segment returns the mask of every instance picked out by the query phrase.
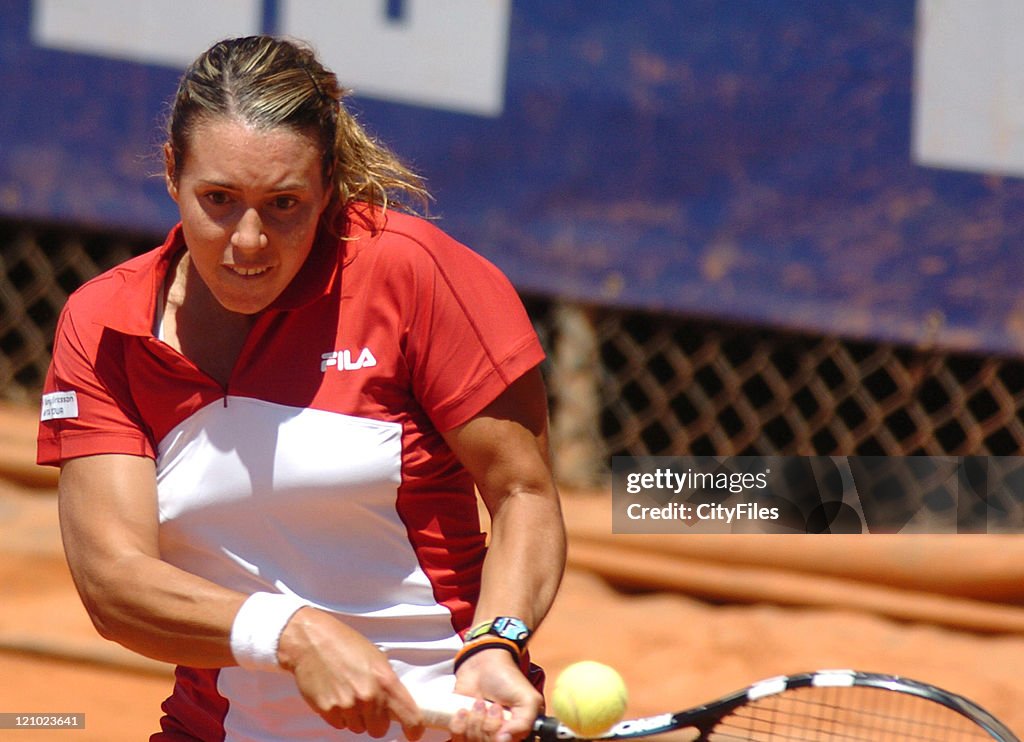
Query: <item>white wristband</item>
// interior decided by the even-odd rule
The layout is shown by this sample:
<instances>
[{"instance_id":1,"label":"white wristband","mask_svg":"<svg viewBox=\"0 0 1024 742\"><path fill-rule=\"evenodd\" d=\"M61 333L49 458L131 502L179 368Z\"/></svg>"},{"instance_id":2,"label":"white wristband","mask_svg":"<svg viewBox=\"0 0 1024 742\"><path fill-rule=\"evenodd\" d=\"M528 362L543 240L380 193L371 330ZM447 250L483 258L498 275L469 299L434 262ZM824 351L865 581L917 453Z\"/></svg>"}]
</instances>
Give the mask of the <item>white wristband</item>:
<instances>
[{"instance_id":1,"label":"white wristband","mask_svg":"<svg viewBox=\"0 0 1024 742\"><path fill-rule=\"evenodd\" d=\"M279 639L286 625L296 611L308 604L297 597L278 593L257 592L248 597L235 616L231 630L230 641L232 654L240 667L251 670L276 670L280 668L277 653Z\"/></svg>"}]
</instances>

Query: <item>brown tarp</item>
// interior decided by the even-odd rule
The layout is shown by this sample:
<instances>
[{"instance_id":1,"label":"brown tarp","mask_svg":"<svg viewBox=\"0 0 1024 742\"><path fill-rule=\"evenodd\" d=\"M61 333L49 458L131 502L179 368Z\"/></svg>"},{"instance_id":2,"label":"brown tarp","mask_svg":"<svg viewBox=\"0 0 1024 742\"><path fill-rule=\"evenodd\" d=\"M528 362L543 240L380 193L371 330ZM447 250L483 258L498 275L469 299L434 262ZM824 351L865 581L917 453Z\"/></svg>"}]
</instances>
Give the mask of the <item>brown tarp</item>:
<instances>
[{"instance_id":1,"label":"brown tarp","mask_svg":"<svg viewBox=\"0 0 1024 742\"><path fill-rule=\"evenodd\" d=\"M635 590L666 590L717 601L843 608L864 611L901 620L926 622L979 632L1024 632L1024 537L1007 535L612 535L610 497L580 497L566 513L571 535L571 560L574 565L600 574L619 586Z\"/></svg>"}]
</instances>

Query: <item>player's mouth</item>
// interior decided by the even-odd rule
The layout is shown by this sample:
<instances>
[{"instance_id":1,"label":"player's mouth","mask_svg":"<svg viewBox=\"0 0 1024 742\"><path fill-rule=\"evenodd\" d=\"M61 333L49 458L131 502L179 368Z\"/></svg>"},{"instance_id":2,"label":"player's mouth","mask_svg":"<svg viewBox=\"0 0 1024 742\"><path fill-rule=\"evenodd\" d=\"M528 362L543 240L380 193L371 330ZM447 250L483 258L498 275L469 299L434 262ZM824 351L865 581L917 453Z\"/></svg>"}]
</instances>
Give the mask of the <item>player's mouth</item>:
<instances>
[{"instance_id":1,"label":"player's mouth","mask_svg":"<svg viewBox=\"0 0 1024 742\"><path fill-rule=\"evenodd\" d=\"M235 265L224 265L223 267L235 275L246 278L259 276L271 271L271 266L247 267Z\"/></svg>"}]
</instances>

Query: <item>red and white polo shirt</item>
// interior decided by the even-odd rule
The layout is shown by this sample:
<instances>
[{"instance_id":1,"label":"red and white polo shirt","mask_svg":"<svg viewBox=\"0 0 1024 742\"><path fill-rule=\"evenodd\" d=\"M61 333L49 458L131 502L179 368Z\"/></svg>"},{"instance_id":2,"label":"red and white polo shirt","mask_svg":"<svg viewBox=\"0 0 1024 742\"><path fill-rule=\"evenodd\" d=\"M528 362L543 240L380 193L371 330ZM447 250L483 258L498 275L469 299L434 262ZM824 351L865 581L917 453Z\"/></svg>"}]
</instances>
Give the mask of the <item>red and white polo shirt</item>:
<instances>
[{"instance_id":1,"label":"red and white polo shirt","mask_svg":"<svg viewBox=\"0 0 1024 742\"><path fill-rule=\"evenodd\" d=\"M258 318L226 386L222 386L153 334L168 266L184 243L178 226L163 245L88 282L70 298L61 316L44 396L38 460L45 465L92 454L117 453L153 457L157 463L161 557L174 565L238 591L286 591L335 614L382 648L407 684L451 684L451 659L461 644L458 634L471 621L485 548L472 482L438 433L467 421L544 356L515 289L495 267L424 220L389 211L373 231L366 228L363 210L352 217L346 240L322 237L288 291ZM288 674L251 672L235 667L212 670L180 667L173 695L165 703L165 731L179 730L205 740L347 739L358 735L332 730L304 704Z\"/></svg>"}]
</instances>

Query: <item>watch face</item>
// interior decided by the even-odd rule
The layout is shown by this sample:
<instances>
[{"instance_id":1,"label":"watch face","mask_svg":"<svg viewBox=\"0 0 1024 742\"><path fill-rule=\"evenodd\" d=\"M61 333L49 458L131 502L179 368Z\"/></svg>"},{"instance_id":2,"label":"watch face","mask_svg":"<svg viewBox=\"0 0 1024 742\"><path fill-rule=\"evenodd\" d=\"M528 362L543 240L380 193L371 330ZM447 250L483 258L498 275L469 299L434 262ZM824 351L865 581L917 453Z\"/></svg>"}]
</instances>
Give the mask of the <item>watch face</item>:
<instances>
[{"instance_id":1,"label":"watch face","mask_svg":"<svg viewBox=\"0 0 1024 742\"><path fill-rule=\"evenodd\" d=\"M494 620L491 627L490 632L495 634L501 637L518 643L525 642L531 633L523 621L517 618L509 617L501 617Z\"/></svg>"},{"instance_id":2,"label":"watch face","mask_svg":"<svg viewBox=\"0 0 1024 742\"><path fill-rule=\"evenodd\" d=\"M524 621L515 617L499 617L490 622L482 624L472 629L466 636L467 641L477 639L485 635L492 635L513 642L519 647L520 651L524 650L531 633Z\"/></svg>"}]
</instances>

